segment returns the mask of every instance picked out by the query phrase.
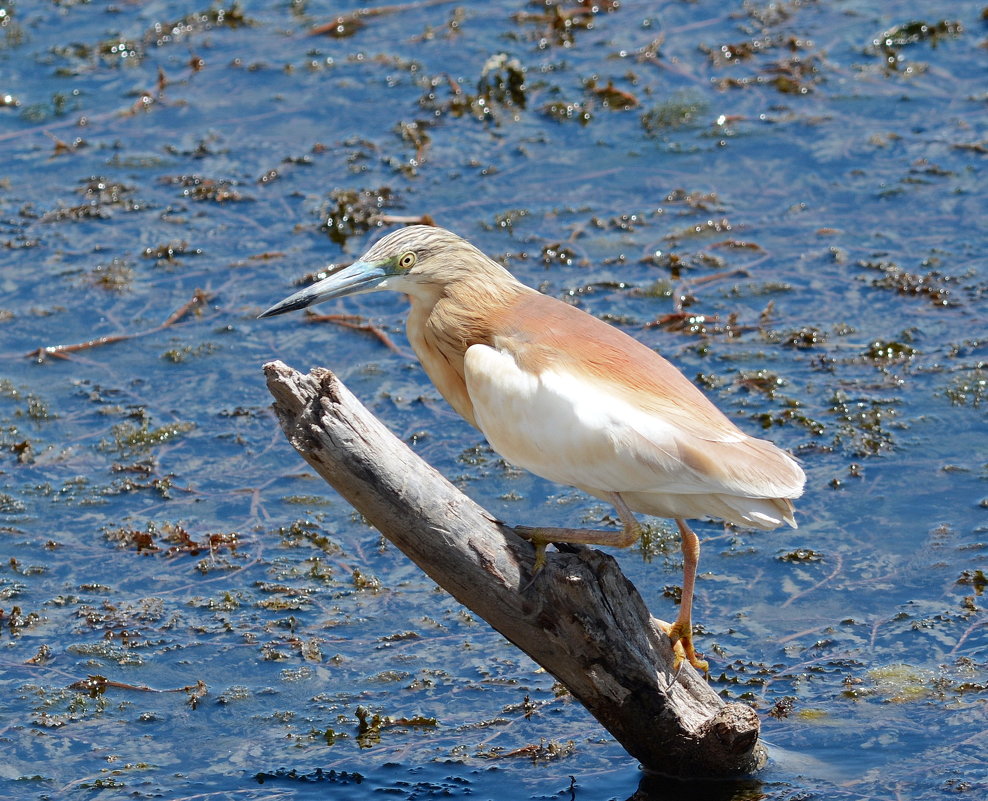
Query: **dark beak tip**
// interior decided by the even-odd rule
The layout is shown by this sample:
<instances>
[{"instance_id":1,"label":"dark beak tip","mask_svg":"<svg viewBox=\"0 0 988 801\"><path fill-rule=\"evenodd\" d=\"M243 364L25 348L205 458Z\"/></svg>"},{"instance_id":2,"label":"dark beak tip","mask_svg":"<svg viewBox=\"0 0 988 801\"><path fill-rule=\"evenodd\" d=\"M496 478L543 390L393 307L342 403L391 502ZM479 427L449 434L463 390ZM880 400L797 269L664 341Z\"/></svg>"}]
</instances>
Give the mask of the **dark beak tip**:
<instances>
[{"instance_id":1,"label":"dark beak tip","mask_svg":"<svg viewBox=\"0 0 988 801\"><path fill-rule=\"evenodd\" d=\"M313 303L313 297L304 295L300 296L293 296L275 304L258 315L258 319L267 318L308 307Z\"/></svg>"}]
</instances>

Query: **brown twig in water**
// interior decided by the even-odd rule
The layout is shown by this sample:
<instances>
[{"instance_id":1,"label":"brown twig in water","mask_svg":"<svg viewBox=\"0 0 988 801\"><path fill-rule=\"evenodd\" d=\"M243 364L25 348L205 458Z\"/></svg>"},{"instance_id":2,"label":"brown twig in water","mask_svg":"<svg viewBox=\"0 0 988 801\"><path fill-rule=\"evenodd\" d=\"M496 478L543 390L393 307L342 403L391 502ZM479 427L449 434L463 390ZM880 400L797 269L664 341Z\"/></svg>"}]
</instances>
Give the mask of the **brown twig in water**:
<instances>
[{"instance_id":1,"label":"brown twig in water","mask_svg":"<svg viewBox=\"0 0 988 801\"><path fill-rule=\"evenodd\" d=\"M100 675L89 675L86 679L75 682L69 685L69 689L83 691L93 694L102 694L107 687L135 691L155 693L166 693L187 692L197 689L198 685L194 685L164 690L152 688L145 685L136 685L107 679Z\"/></svg>"},{"instance_id":2,"label":"brown twig in water","mask_svg":"<svg viewBox=\"0 0 988 801\"><path fill-rule=\"evenodd\" d=\"M678 313L683 311L683 302L687 295L687 291L691 287L707 283L736 275L748 275L747 268L738 268L730 270L724 271L688 280L681 283L674 292L674 310Z\"/></svg>"},{"instance_id":3,"label":"brown twig in water","mask_svg":"<svg viewBox=\"0 0 988 801\"><path fill-rule=\"evenodd\" d=\"M838 553L835 558L835 566L832 572L811 586L789 597L786 601L781 604L781 608L787 607L800 598L812 592L831 581L834 577L838 575L842 568L843 562L842 556Z\"/></svg>"},{"instance_id":4,"label":"brown twig in water","mask_svg":"<svg viewBox=\"0 0 988 801\"><path fill-rule=\"evenodd\" d=\"M743 240L729 239L709 245L710 249L717 248L723 248L740 249L755 250L764 252L764 249L756 243Z\"/></svg>"},{"instance_id":5,"label":"brown twig in water","mask_svg":"<svg viewBox=\"0 0 988 801\"><path fill-rule=\"evenodd\" d=\"M463 90L457 81L449 74L445 74L448 83L451 91L453 92L454 96L459 96L463 94Z\"/></svg>"},{"instance_id":6,"label":"brown twig in water","mask_svg":"<svg viewBox=\"0 0 988 801\"><path fill-rule=\"evenodd\" d=\"M63 141L47 130L43 132L53 141L54 145L53 157L77 151L81 147L85 146L84 140L80 139L76 139L74 143L70 144Z\"/></svg>"},{"instance_id":7,"label":"brown twig in water","mask_svg":"<svg viewBox=\"0 0 988 801\"><path fill-rule=\"evenodd\" d=\"M210 294L200 289L196 289L193 294L192 298L170 316L163 324L151 331L157 331L168 327L179 321L183 317L201 304L207 303L210 298Z\"/></svg>"},{"instance_id":8,"label":"brown twig in water","mask_svg":"<svg viewBox=\"0 0 988 801\"><path fill-rule=\"evenodd\" d=\"M347 28L354 25L359 25L362 18L374 17L416 9L425 8L450 3L454 0L421 0L420 2L416 2L375 7L362 8L348 14L339 15L331 22L316 26L309 30L309 35L329 35L344 36Z\"/></svg>"},{"instance_id":9,"label":"brown twig in water","mask_svg":"<svg viewBox=\"0 0 988 801\"><path fill-rule=\"evenodd\" d=\"M958 639L954 646L949 653L949 656L953 656L973 631L978 628L984 626L988 626L988 620L983 619L977 619L969 625L969 626Z\"/></svg>"},{"instance_id":10,"label":"brown twig in water","mask_svg":"<svg viewBox=\"0 0 988 801\"><path fill-rule=\"evenodd\" d=\"M360 315L344 314L316 314L308 311L304 318L309 322L330 322L345 327L370 333L389 349L395 353L403 356L407 356L393 341L384 330L365 320Z\"/></svg>"},{"instance_id":11,"label":"brown twig in water","mask_svg":"<svg viewBox=\"0 0 988 801\"><path fill-rule=\"evenodd\" d=\"M47 357L68 358L69 354L75 352L130 339L139 334L122 334L120 335L104 336L91 340L70 345L43 346L24 355L28 358L35 358L42 363Z\"/></svg>"},{"instance_id":12,"label":"brown twig in water","mask_svg":"<svg viewBox=\"0 0 988 801\"><path fill-rule=\"evenodd\" d=\"M431 215L426 213L421 215L413 216L391 215L377 215L374 219L378 222L388 225L392 224L419 225L427 225L435 227L436 223Z\"/></svg>"},{"instance_id":13,"label":"brown twig in water","mask_svg":"<svg viewBox=\"0 0 988 801\"><path fill-rule=\"evenodd\" d=\"M33 358L42 363L47 358L67 358L72 353L122 341L149 335L165 329L178 322L192 310L209 301L210 295L203 290L197 289L190 300L184 304L171 315L161 324L148 330L134 333L103 336L79 343L67 345L43 346L25 354L25 358Z\"/></svg>"}]
</instances>

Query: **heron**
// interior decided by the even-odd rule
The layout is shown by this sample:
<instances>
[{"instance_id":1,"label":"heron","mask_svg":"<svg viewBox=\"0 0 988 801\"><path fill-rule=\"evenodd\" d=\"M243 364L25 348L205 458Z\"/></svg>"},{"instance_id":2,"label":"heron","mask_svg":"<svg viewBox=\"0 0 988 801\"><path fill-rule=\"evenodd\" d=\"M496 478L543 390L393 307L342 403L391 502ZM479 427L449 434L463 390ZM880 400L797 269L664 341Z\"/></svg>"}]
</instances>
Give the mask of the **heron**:
<instances>
[{"instance_id":1,"label":"heron","mask_svg":"<svg viewBox=\"0 0 988 801\"><path fill-rule=\"evenodd\" d=\"M784 524L795 527L793 500L802 494L805 478L799 463L772 442L746 435L667 359L623 331L571 305L529 287L466 240L440 227L413 224L384 236L354 263L295 293L260 314L266 318L344 296L386 290L401 292L411 300L406 326L408 340L427 375L452 408L485 436L491 447L507 461L551 481L576 488L614 505L622 530L518 526L515 530L535 545L534 575L544 567L549 542L627 547L637 542L643 532L635 513L674 519L679 532L683 559L683 582L677 618L664 626L680 665L684 659L706 674L709 666L694 649L692 606L701 543L686 519L717 518L737 525L770 531Z\"/></svg>"}]
</instances>

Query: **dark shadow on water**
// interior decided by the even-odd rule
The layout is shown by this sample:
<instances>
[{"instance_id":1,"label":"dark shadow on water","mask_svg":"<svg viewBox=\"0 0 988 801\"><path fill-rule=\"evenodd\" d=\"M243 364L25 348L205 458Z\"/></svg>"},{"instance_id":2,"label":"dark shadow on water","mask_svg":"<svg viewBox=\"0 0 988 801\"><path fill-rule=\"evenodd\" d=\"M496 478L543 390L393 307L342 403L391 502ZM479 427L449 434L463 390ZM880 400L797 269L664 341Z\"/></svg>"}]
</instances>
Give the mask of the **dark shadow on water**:
<instances>
[{"instance_id":1,"label":"dark shadow on water","mask_svg":"<svg viewBox=\"0 0 988 801\"><path fill-rule=\"evenodd\" d=\"M756 801L767 797L788 798L809 780L815 788L834 787L834 782L852 779L848 770L810 754L784 748L774 744L764 743L769 749L769 763L759 774L740 778L696 780L683 780L652 773L644 774L636 791L628 801L673 801L678 798L693 801Z\"/></svg>"},{"instance_id":2,"label":"dark shadow on water","mask_svg":"<svg viewBox=\"0 0 988 801\"><path fill-rule=\"evenodd\" d=\"M642 778L635 793L629 797L628 801L672 801L676 799L690 799L690 801L754 801L765 796L763 789L763 782L754 778L711 780L681 780L654 774L646 774Z\"/></svg>"}]
</instances>

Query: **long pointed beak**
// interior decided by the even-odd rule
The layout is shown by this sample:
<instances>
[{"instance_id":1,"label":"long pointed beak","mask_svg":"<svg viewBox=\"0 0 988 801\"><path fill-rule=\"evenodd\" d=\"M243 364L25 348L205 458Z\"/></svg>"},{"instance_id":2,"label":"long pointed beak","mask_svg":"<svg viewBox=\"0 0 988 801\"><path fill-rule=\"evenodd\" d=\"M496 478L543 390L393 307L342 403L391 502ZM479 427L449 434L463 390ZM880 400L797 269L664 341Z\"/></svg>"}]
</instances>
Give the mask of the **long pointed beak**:
<instances>
[{"instance_id":1,"label":"long pointed beak","mask_svg":"<svg viewBox=\"0 0 988 801\"><path fill-rule=\"evenodd\" d=\"M258 316L264 318L304 308L330 299L382 289L388 277L381 265L369 262L358 261L339 271L299 291L274 305Z\"/></svg>"}]
</instances>

